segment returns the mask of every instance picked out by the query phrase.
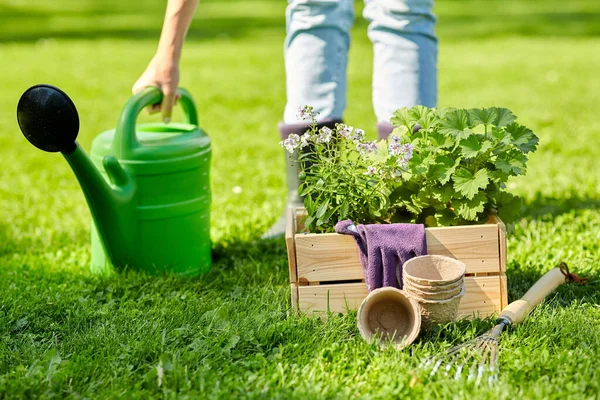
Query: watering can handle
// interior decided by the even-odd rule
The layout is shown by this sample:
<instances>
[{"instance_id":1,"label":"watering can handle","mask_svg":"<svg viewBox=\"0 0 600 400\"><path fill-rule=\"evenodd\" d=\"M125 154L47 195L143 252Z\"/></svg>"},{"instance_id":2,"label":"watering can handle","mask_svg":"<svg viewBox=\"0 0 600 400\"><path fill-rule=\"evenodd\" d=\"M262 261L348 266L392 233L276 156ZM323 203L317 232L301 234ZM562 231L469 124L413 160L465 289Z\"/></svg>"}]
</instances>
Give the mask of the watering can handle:
<instances>
[{"instance_id":1,"label":"watering can handle","mask_svg":"<svg viewBox=\"0 0 600 400\"><path fill-rule=\"evenodd\" d=\"M145 107L162 102L163 93L157 87L146 87L129 99L122 111L117 126L113 142L113 151L118 159L127 158L130 152L141 145L137 139L136 134L136 127L137 117ZM176 93L180 96L178 101L182 108L184 116L184 122L193 125L198 125L198 119L195 104L190 93L186 90L182 88L178 88Z\"/></svg>"}]
</instances>

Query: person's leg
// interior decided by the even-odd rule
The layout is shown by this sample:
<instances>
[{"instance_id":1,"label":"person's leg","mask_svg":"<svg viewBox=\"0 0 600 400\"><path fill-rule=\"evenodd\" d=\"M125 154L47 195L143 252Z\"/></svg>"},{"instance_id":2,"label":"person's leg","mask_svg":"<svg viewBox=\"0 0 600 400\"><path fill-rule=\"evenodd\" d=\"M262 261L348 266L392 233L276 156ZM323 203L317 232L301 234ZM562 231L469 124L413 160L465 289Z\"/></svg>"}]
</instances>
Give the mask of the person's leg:
<instances>
[{"instance_id":1,"label":"person's leg","mask_svg":"<svg viewBox=\"0 0 600 400\"><path fill-rule=\"evenodd\" d=\"M286 74L287 101L284 113L283 124L295 124L299 122L296 117L299 107L309 105L318 113L317 120L341 119L346 105L346 74L347 58L350 41L350 32L354 19L353 0L290 0L286 11L287 33L284 45L284 54Z\"/></svg>"},{"instance_id":2,"label":"person's leg","mask_svg":"<svg viewBox=\"0 0 600 400\"><path fill-rule=\"evenodd\" d=\"M369 37L373 44L374 54L373 87L373 104L378 122L378 131L380 139L387 137L392 129L389 119L398 108L421 105L434 108L437 104L437 39L435 33L436 18L432 12L433 0L365 0L364 17L370 22L368 32Z\"/></svg>"},{"instance_id":3,"label":"person's leg","mask_svg":"<svg viewBox=\"0 0 600 400\"><path fill-rule=\"evenodd\" d=\"M290 0L286 11L287 33L284 45L284 52L286 75L287 101L284 112L283 122L279 127L281 139L285 140L292 133L302 135L307 129L308 124L297 119L299 107L311 106L317 114L316 118L320 126L334 127L336 123L340 122L346 105L346 76L347 58L350 41L350 32L354 19L353 0ZM300 207L304 204L298 193L299 182L296 156L288 153L284 150L285 155L288 195L287 206ZM264 234L262 238L270 238L280 236L285 232L285 214Z\"/></svg>"}]
</instances>

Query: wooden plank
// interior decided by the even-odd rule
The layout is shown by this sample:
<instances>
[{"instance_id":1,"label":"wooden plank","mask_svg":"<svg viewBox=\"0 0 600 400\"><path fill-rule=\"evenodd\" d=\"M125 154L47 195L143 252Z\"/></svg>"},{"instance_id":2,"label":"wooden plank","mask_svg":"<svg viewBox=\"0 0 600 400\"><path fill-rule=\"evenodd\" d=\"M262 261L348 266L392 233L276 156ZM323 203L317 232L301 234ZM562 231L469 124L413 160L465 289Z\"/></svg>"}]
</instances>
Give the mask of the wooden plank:
<instances>
[{"instance_id":1,"label":"wooden plank","mask_svg":"<svg viewBox=\"0 0 600 400\"><path fill-rule=\"evenodd\" d=\"M508 304L508 294L507 279L506 274L502 273L500 276L501 288L501 310L505 308Z\"/></svg>"},{"instance_id":2,"label":"wooden plank","mask_svg":"<svg viewBox=\"0 0 600 400\"><path fill-rule=\"evenodd\" d=\"M286 216L286 229L285 236L288 259L289 275L290 279L290 283L296 283L298 280L297 274L296 251L295 241L296 223L296 217L294 208L291 207L287 209Z\"/></svg>"},{"instance_id":3,"label":"wooden plank","mask_svg":"<svg viewBox=\"0 0 600 400\"><path fill-rule=\"evenodd\" d=\"M324 282L363 279L363 274L357 247L352 237L333 233L324 234L295 234L295 241L296 261L298 278L310 282L317 281ZM469 274L482 273L499 273L499 259L498 226L494 224L480 225L455 227L433 228L426 229L427 246L428 254L437 254L449 256L459 259L465 263Z\"/></svg>"},{"instance_id":4,"label":"wooden plank","mask_svg":"<svg viewBox=\"0 0 600 400\"><path fill-rule=\"evenodd\" d=\"M291 290L291 306L293 311L297 312L298 310L298 285L294 283L293 282L290 286Z\"/></svg>"},{"instance_id":5,"label":"wooden plank","mask_svg":"<svg viewBox=\"0 0 600 400\"><path fill-rule=\"evenodd\" d=\"M498 224L499 232L499 252L500 270L502 273L506 272L507 256L506 230L505 224L501 220Z\"/></svg>"},{"instance_id":6,"label":"wooden plank","mask_svg":"<svg viewBox=\"0 0 600 400\"><path fill-rule=\"evenodd\" d=\"M357 309L367 294L365 283L350 283L348 284L337 284L313 286L298 286L298 292L299 296L298 303L300 311L310 313L325 313L329 307L330 312L341 313ZM484 277L465 277L466 292L459 307L459 318L475 316L485 317L499 312L501 307L500 292L500 280L498 276L488 276Z\"/></svg>"},{"instance_id":7,"label":"wooden plank","mask_svg":"<svg viewBox=\"0 0 600 400\"><path fill-rule=\"evenodd\" d=\"M499 272L499 261L498 228L496 224L483 224L481 225L476 225L453 227L430 228L426 229L428 254L435 254L449 256L463 261L466 265L468 274L483 273L495 273Z\"/></svg>"},{"instance_id":8,"label":"wooden plank","mask_svg":"<svg viewBox=\"0 0 600 400\"><path fill-rule=\"evenodd\" d=\"M349 283L347 284L319 285L317 286L302 286L298 287L299 297L299 307L300 311L305 312L322 313L327 311L329 304L329 311L337 313L344 313L350 310L357 310L362 301L368 294L365 283Z\"/></svg>"},{"instance_id":9,"label":"wooden plank","mask_svg":"<svg viewBox=\"0 0 600 400\"><path fill-rule=\"evenodd\" d=\"M321 282L347 280L358 280L364 278L362 268L356 243L351 236L334 234L295 234L298 276L310 282L317 281Z\"/></svg>"},{"instance_id":10,"label":"wooden plank","mask_svg":"<svg viewBox=\"0 0 600 400\"><path fill-rule=\"evenodd\" d=\"M501 284L499 276L487 276L483 277L465 277L466 292L460 303L458 313L458 318L463 318L476 317L483 318L500 312L501 308Z\"/></svg>"}]
</instances>

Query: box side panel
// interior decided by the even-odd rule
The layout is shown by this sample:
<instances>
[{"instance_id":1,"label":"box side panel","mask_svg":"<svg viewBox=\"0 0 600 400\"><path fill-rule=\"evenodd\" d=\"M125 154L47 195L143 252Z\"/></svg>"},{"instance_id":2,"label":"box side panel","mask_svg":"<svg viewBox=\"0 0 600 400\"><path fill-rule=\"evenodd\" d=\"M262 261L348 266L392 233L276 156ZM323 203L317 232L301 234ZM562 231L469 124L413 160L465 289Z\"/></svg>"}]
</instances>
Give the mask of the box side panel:
<instances>
[{"instance_id":1,"label":"box side panel","mask_svg":"<svg viewBox=\"0 0 600 400\"><path fill-rule=\"evenodd\" d=\"M346 280L358 280L363 279L363 274L357 247L353 237L335 234L295 234L295 245L298 279L309 282L326 282ZM468 274L489 273L499 273L500 267L498 225L488 224L484 225L427 229L426 233L428 253L449 256L463 261L466 265Z\"/></svg>"},{"instance_id":2,"label":"box side panel","mask_svg":"<svg viewBox=\"0 0 600 400\"><path fill-rule=\"evenodd\" d=\"M292 310L297 311L298 311L298 285L294 283L293 282L290 286L291 292L291 304Z\"/></svg>"},{"instance_id":3,"label":"box side panel","mask_svg":"<svg viewBox=\"0 0 600 400\"><path fill-rule=\"evenodd\" d=\"M286 228L285 237L288 260L290 283L297 283L298 279L297 274L297 263L296 248L295 239L296 225L295 210L291 207L287 209L286 216Z\"/></svg>"},{"instance_id":4,"label":"box side panel","mask_svg":"<svg viewBox=\"0 0 600 400\"><path fill-rule=\"evenodd\" d=\"M344 312L357 309L368 293L364 283L351 283L347 284L339 284L308 286L298 286L299 297L298 302L300 310L304 312L323 313L327 311L334 312ZM465 277L466 292L459 306L459 317L469 317L474 316L485 317L499 312L501 308L500 285L500 280L498 276L486 276L482 277Z\"/></svg>"},{"instance_id":5,"label":"box side panel","mask_svg":"<svg viewBox=\"0 0 600 400\"><path fill-rule=\"evenodd\" d=\"M508 304L508 294L507 279L506 274L502 273L500 276L501 290L501 304L500 311L505 308Z\"/></svg>"}]
</instances>

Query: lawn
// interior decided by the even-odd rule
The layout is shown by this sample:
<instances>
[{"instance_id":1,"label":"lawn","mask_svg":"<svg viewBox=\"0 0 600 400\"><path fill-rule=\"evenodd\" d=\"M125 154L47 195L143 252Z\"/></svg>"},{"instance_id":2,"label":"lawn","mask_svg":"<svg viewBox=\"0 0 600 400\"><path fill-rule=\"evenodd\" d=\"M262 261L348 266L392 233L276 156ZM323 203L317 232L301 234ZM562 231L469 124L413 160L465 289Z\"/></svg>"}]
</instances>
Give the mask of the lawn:
<instances>
[{"instance_id":1,"label":"lawn","mask_svg":"<svg viewBox=\"0 0 600 400\"><path fill-rule=\"evenodd\" d=\"M20 135L14 114L19 96L28 86L43 82L58 85L70 95L79 109L81 121L80 143L88 150L94 135L113 127L133 84L155 50L163 12L163 1L71 0L0 0L0 54L2 77L0 107L0 398L229 398L233 397L316 398L598 398L600 393L600 201L600 123L598 117L600 54L600 4L595 0L437 0L439 41L440 106L470 107L507 106L540 137L540 149L531 157L527 176L511 182L509 190L526 198L522 218L508 240L509 301L519 298L538 277L564 259L576 273L590 276L590 286L564 285L520 326L502 335L499 382L491 388L440 376L430 378L418 366L421 359L483 332L493 321L460 322L424 335L406 351L381 350L364 343L358 334L355 313L322 319L292 315L290 307L286 252L283 240L261 241L257 237L278 217L285 202L284 163L276 128L283 110L285 94L282 54L284 0L203 0L184 49L181 84L195 94L201 125L213 139L212 188L212 230L215 264L208 276L189 280L129 273L97 278L88 271L90 215L75 178L62 157L36 150ZM350 58L347 121L375 135L370 93L371 51L358 5Z\"/></svg>"}]
</instances>

